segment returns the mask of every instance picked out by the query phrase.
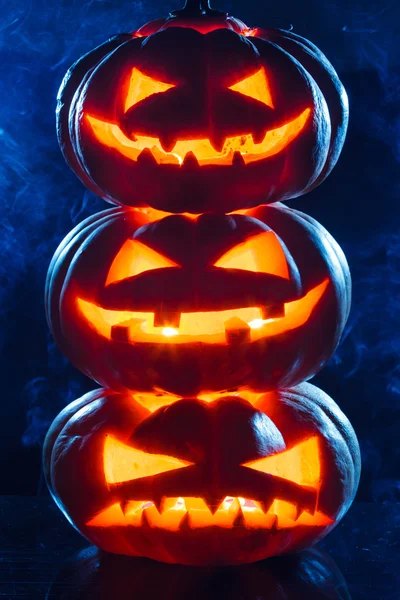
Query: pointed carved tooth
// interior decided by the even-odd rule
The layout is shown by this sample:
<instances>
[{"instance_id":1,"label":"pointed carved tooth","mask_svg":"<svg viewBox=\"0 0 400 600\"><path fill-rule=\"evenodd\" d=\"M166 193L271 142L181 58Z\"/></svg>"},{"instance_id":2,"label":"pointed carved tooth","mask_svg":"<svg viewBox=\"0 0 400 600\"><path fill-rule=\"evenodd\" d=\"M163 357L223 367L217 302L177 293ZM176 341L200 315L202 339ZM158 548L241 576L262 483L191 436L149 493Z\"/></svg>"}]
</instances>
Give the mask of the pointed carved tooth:
<instances>
[{"instance_id":1,"label":"pointed carved tooth","mask_svg":"<svg viewBox=\"0 0 400 600\"><path fill-rule=\"evenodd\" d=\"M141 527L146 528L150 528L152 527L151 523L147 514L147 510L145 508L142 513L141 522Z\"/></svg>"},{"instance_id":2,"label":"pointed carved tooth","mask_svg":"<svg viewBox=\"0 0 400 600\"><path fill-rule=\"evenodd\" d=\"M162 497L159 503L154 502L155 506L156 506L158 511L160 514L160 515L171 507L172 506L168 504L168 500L166 497Z\"/></svg>"},{"instance_id":3,"label":"pointed carved tooth","mask_svg":"<svg viewBox=\"0 0 400 600\"><path fill-rule=\"evenodd\" d=\"M191 530L189 513L187 512L186 512L183 517L181 521L180 520L179 529L181 531L185 531Z\"/></svg>"},{"instance_id":4,"label":"pointed carved tooth","mask_svg":"<svg viewBox=\"0 0 400 600\"><path fill-rule=\"evenodd\" d=\"M298 503L296 506L296 512L294 517L294 521L297 521L300 517L303 512L304 512L300 505Z\"/></svg>"},{"instance_id":5,"label":"pointed carved tooth","mask_svg":"<svg viewBox=\"0 0 400 600\"><path fill-rule=\"evenodd\" d=\"M177 139L172 136L164 135L160 137L160 142L162 147L165 152L170 153L174 149Z\"/></svg>"},{"instance_id":6,"label":"pointed carved tooth","mask_svg":"<svg viewBox=\"0 0 400 600\"><path fill-rule=\"evenodd\" d=\"M274 318L280 318L285 316L285 304L283 303L278 303L268 306L262 307L261 311L262 313L262 317L264 320Z\"/></svg>"},{"instance_id":7,"label":"pointed carved tooth","mask_svg":"<svg viewBox=\"0 0 400 600\"><path fill-rule=\"evenodd\" d=\"M137 158L137 162L141 164L142 166L146 165L151 166L158 165L158 164L152 152L149 148L145 148L139 155Z\"/></svg>"},{"instance_id":8,"label":"pointed carved tooth","mask_svg":"<svg viewBox=\"0 0 400 600\"><path fill-rule=\"evenodd\" d=\"M257 506L265 513L263 514L267 514L271 507L274 501L273 497L272 499L268 498L269 499L258 501L256 501Z\"/></svg>"},{"instance_id":9,"label":"pointed carved tooth","mask_svg":"<svg viewBox=\"0 0 400 600\"><path fill-rule=\"evenodd\" d=\"M154 316L153 327L166 327L179 328L180 324L181 314L180 312L166 311L162 309L154 312Z\"/></svg>"},{"instance_id":10,"label":"pointed carved tooth","mask_svg":"<svg viewBox=\"0 0 400 600\"><path fill-rule=\"evenodd\" d=\"M252 137L255 144L260 144L264 139L266 134L264 130L260 130L252 133Z\"/></svg>"},{"instance_id":11,"label":"pointed carved tooth","mask_svg":"<svg viewBox=\"0 0 400 600\"><path fill-rule=\"evenodd\" d=\"M217 152L221 152L224 146L226 138L215 133L210 139L210 142L212 146Z\"/></svg>"},{"instance_id":12,"label":"pointed carved tooth","mask_svg":"<svg viewBox=\"0 0 400 600\"><path fill-rule=\"evenodd\" d=\"M155 507L159 513L161 515L163 511L163 498L156 498L156 500L153 496L152 501Z\"/></svg>"},{"instance_id":13,"label":"pointed carved tooth","mask_svg":"<svg viewBox=\"0 0 400 600\"><path fill-rule=\"evenodd\" d=\"M121 501L120 504L121 510L125 517L127 513L129 510L129 506L130 508L131 501ZM141 502L140 504L142 504Z\"/></svg>"},{"instance_id":14,"label":"pointed carved tooth","mask_svg":"<svg viewBox=\"0 0 400 600\"><path fill-rule=\"evenodd\" d=\"M231 503L228 509L228 511L237 515L237 513L241 510L241 506L240 502L238 498L234 498Z\"/></svg>"},{"instance_id":15,"label":"pointed carved tooth","mask_svg":"<svg viewBox=\"0 0 400 600\"><path fill-rule=\"evenodd\" d=\"M276 532L278 531L278 517L276 514L275 517L271 526L271 532L275 533Z\"/></svg>"},{"instance_id":16,"label":"pointed carved tooth","mask_svg":"<svg viewBox=\"0 0 400 600\"><path fill-rule=\"evenodd\" d=\"M207 507L210 511L213 516L215 514L222 503L224 499L224 497L217 499L214 497L204 497L203 499Z\"/></svg>"},{"instance_id":17,"label":"pointed carved tooth","mask_svg":"<svg viewBox=\"0 0 400 600\"><path fill-rule=\"evenodd\" d=\"M210 511L212 515L216 515L215 514L220 506L217 504L209 504L206 502L207 507Z\"/></svg>"},{"instance_id":18,"label":"pointed carved tooth","mask_svg":"<svg viewBox=\"0 0 400 600\"><path fill-rule=\"evenodd\" d=\"M239 508L235 517L233 521L233 526L236 527L246 527L245 519L243 513L241 506L239 504Z\"/></svg>"},{"instance_id":19,"label":"pointed carved tooth","mask_svg":"<svg viewBox=\"0 0 400 600\"><path fill-rule=\"evenodd\" d=\"M194 153L190 150L185 156L182 166L186 169L192 169L197 168L200 166L197 158Z\"/></svg>"},{"instance_id":20,"label":"pointed carved tooth","mask_svg":"<svg viewBox=\"0 0 400 600\"><path fill-rule=\"evenodd\" d=\"M245 162L243 156L240 151L235 151L233 155L232 161L232 165L236 167L240 167L245 166Z\"/></svg>"},{"instance_id":21,"label":"pointed carved tooth","mask_svg":"<svg viewBox=\"0 0 400 600\"><path fill-rule=\"evenodd\" d=\"M249 342L251 338L251 331L249 326L246 322L241 319L237 317L234 317L225 322L225 336L227 344L239 344Z\"/></svg>"}]
</instances>

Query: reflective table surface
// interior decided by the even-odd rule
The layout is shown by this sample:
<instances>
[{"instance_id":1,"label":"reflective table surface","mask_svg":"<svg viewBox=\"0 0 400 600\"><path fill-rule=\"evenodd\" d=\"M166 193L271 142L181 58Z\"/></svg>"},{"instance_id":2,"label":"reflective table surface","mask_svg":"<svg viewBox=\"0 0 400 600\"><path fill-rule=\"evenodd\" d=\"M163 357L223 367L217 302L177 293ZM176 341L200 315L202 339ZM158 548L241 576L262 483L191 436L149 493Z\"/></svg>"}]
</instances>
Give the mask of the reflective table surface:
<instances>
[{"instance_id":1,"label":"reflective table surface","mask_svg":"<svg viewBox=\"0 0 400 600\"><path fill-rule=\"evenodd\" d=\"M296 555L276 558L241 567L209 568L191 568L178 565L166 565L148 560L107 555L96 550L71 527L50 499L46 497L35 498L3 496L0 500L0 599L53 600L198 600L255 600L400 600L399 524L400 520L400 504L379 504L355 503L348 514L333 532L315 548Z\"/></svg>"}]
</instances>

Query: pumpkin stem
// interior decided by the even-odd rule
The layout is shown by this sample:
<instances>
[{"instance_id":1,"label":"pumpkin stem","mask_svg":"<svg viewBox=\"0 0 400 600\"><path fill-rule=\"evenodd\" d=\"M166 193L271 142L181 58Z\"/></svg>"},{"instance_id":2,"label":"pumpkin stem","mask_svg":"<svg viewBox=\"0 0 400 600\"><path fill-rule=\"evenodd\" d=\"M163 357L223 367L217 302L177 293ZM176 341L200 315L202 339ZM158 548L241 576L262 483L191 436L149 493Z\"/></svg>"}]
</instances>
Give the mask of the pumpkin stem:
<instances>
[{"instance_id":1,"label":"pumpkin stem","mask_svg":"<svg viewBox=\"0 0 400 600\"><path fill-rule=\"evenodd\" d=\"M188 17L192 17L212 15L213 16L226 14L222 12L217 10L213 10L210 6L210 0L186 0L184 7L182 9L173 11L171 12L171 16Z\"/></svg>"}]
</instances>

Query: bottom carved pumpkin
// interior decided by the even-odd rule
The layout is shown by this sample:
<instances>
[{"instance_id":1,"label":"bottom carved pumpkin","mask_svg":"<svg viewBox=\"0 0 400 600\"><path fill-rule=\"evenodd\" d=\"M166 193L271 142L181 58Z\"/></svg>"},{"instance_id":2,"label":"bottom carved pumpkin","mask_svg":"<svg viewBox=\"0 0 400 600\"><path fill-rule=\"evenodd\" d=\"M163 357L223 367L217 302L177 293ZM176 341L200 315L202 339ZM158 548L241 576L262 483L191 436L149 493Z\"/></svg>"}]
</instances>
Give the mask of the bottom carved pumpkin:
<instances>
[{"instance_id":1,"label":"bottom carved pumpkin","mask_svg":"<svg viewBox=\"0 0 400 600\"><path fill-rule=\"evenodd\" d=\"M88 540L104 550L115 553L147 557L164 562L191 565L250 563L275 555L299 550L315 543L331 531L347 511L355 495L360 475L360 455L356 436L348 420L335 403L322 391L307 382L295 387L261 394L248 391L186 399L158 396L157 403L162 406L152 413L144 396L117 393L103 389L90 392L64 409L52 424L44 445L44 471L49 488L57 504L68 519Z\"/></svg>"}]
</instances>

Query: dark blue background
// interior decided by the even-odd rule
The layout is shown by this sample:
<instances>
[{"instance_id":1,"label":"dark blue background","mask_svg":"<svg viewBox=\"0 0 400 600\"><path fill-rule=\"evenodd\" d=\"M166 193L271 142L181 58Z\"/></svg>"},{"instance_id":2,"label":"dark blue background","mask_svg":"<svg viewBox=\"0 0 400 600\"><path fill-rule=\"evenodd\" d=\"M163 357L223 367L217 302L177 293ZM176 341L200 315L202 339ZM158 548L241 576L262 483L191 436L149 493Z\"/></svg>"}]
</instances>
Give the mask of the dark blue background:
<instances>
[{"instance_id":1,"label":"dark blue background","mask_svg":"<svg viewBox=\"0 0 400 600\"><path fill-rule=\"evenodd\" d=\"M55 347L46 328L42 297L47 266L58 243L73 226L93 212L109 207L86 191L66 165L57 146L54 115L56 91L66 70L77 58L115 33L131 30L182 5L179 0L138 2L119 0L0 0L0 207L0 360L1 382L0 413L0 493L45 494L40 467L40 446L49 423L62 407L95 385L70 366ZM400 499L400 483L396 480L399 458L398 434L400 377L399 370L400 235L398 202L400 187L399 53L394 41L400 17L397 2L336 0L325 2L285 0L276 3L251 0L219 1L214 6L232 13L251 25L287 27L292 23L295 32L312 40L325 52L338 71L349 93L351 114L349 134L339 164L326 182L306 197L289 203L319 219L342 245L351 266L354 286L354 300L350 320L338 352L314 382L332 395L351 420L359 437L363 458L363 473L358 498L365 500Z\"/></svg>"}]
</instances>

